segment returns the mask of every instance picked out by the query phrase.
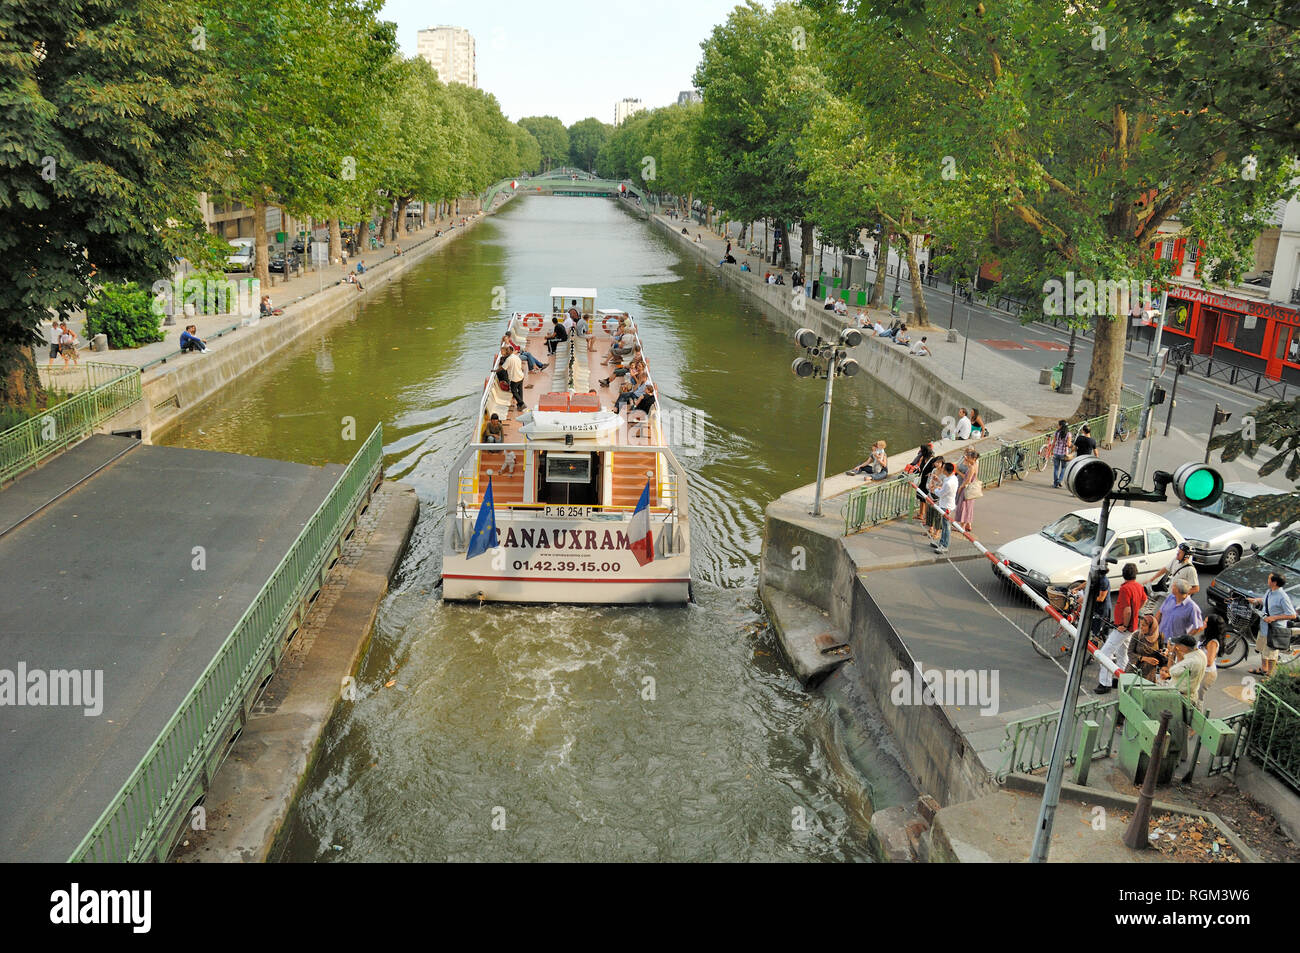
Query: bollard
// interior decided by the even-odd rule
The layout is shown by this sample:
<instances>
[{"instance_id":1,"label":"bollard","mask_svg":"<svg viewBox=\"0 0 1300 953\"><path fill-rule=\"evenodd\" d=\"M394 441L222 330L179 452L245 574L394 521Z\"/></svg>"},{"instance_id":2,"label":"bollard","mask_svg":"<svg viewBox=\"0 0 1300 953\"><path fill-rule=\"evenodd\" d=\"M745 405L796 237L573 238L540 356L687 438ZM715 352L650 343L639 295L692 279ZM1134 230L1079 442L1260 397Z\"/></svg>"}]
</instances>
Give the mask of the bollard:
<instances>
[{"instance_id":1,"label":"bollard","mask_svg":"<svg viewBox=\"0 0 1300 953\"><path fill-rule=\"evenodd\" d=\"M947 329L946 340L949 343L956 343L958 339L958 335L954 328Z\"/></svg>"},{"instance_id":2,"label":"bollard","mask_svg":"<svg viewBox=\"0 0 1300 953\"><path fill-rule=\"evenodd\" d=\"M1172 714L1171 710L1163 710L1160 716L1159 728L1156 734L1139 798L1133 816L1123 838L1125 845L1134 849L1146 849L1149 845L1149 823L1151 804L1154 797L1157 776L1159 771L1163 748Z\"/></svg>"},{"instance_id":3,"label":"bollard","mask_svg":"<svg viewBox=\"0 0 1300 953\"><path fill-rule=\"evenodd\" d=\"M1044 385L1050 385L1052 374L1052 368L1044 368L1040 370L1039 384Z\"/></svg>"},{"instance_id":4,"label":"bollard","mask_svg":"<svg viewBox=\"0 0 1300 953\"><path fill-rule=\"evenodd\" d=\"M108 339L106 333L99 333L94 336L92 340L92 350L96 352L105 352L109 350Z\"/></svg>"}]
</instances>

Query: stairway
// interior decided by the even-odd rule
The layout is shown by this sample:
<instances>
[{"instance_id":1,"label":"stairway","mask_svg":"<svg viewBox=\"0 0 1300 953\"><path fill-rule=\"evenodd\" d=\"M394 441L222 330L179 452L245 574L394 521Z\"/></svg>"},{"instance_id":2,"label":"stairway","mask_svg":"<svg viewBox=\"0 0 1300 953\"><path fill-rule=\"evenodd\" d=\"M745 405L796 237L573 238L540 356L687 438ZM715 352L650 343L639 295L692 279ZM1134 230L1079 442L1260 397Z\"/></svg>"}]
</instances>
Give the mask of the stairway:
<instances>
[{"instance_id":1,"label":"stairway","mask_svg":"<svg viewBox=\"0 0 1300 953\"><path fill-rule=\"evenodd\" d=\"M479 458L478 482L480 503L487 487L489 474L491 470L494 499L494 505L524 502L524 452L515 450L514 473L503 472L505 451L482 451Z\"/></svg>"},{"instance_id":2,"label":"stairway","mask_svg":"<svg viewBox=\"0 0 1300 953\"><path fill-rule=\"evenodd\" d=\"M658 505L657 491L658 487L654 475L656 468L656 454L652 452L635 452L621 451L612 454L613 496L609 505L635 507L645 486L648 470L650 474L650 506Z\"/></svg>"}]
</instances>

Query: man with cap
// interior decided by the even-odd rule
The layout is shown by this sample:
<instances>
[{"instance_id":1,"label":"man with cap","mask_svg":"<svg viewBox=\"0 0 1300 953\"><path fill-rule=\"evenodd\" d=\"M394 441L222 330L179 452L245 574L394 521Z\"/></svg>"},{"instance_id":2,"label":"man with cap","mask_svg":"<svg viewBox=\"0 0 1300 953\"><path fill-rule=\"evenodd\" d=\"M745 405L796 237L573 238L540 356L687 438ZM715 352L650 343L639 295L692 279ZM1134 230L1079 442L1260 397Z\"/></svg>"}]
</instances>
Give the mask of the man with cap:
<instances>
[{"instance_id":1,"label":"man with cap","mask_svg":"<svg viewBox=\"0 0 1300 953\"><path fill-rule=\"evenodd\" d=\"M1174 558L1168 566L1149 581L1153 587L1162 580L1166 580L1166 585L1160 588L1169 588L1175 580L1181 580L1187 583L1189 588L1189 594L1193 595L1200 591L1199 578L1191 556L1190 544L1183 542L1178 545Z\"/></svg>"}]
</instances>

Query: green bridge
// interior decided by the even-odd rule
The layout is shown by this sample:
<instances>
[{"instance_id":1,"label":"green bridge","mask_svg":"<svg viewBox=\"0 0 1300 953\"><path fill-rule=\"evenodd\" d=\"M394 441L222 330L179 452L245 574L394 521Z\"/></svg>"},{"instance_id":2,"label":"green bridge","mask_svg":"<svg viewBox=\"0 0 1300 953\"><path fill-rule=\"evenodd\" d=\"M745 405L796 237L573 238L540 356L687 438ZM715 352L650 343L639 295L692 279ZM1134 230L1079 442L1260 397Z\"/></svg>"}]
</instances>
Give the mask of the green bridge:
<instances>
[{"instance_id":1,"label":"green bridge","mask_svg":"<svg viewBox=\"0 0 1300 953\"><path fill-rule=\"evenodd\" d=\"M513 191L519 194L536 194L593 197L615 197L622 191L639 198L648 209L652 200L649 194L629 180L617 181L600 178L589 172L567 167L563 167L525 178L504 179L490 187L482 196L482 208L489 209L499 193ZM518 187L512 189L512 183Z\"/></svg>"}]
</instances>

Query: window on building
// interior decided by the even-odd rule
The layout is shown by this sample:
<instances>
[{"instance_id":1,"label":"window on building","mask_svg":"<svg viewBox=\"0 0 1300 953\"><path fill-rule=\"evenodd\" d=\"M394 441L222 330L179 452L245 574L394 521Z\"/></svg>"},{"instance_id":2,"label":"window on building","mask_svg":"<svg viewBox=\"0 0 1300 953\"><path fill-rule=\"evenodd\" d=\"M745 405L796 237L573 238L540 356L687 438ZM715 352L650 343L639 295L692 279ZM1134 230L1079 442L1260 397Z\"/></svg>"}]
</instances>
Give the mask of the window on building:
<instances>
[{"instance_id":1,"label":"window on building","mask_svg":"<svg viewBox=\"0 0 1300 953\"><path fill-rule=\"evenodd\" d=\"M1222 342L1241 351L1256 355L1262 355L1267 322L1254 315L1244 315L1226 312L1221 320Z\"/></svg>"},{"instance_id":2,"label":"window on building","mask_svg":"<svg viewBox=\"0 0 1300 953\"><path fill-rule=\"evenodd\" d=\"M1173 249L1174 243L1169 241L1163 241L1161 244L1161 258L1164 260L1172 261L1173 257Z\"/></svg>"}]
</instances>

